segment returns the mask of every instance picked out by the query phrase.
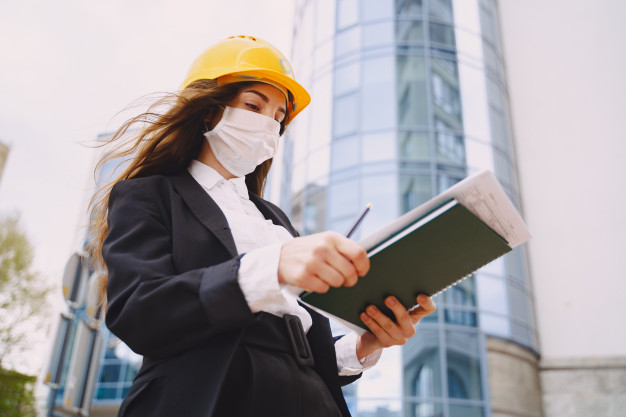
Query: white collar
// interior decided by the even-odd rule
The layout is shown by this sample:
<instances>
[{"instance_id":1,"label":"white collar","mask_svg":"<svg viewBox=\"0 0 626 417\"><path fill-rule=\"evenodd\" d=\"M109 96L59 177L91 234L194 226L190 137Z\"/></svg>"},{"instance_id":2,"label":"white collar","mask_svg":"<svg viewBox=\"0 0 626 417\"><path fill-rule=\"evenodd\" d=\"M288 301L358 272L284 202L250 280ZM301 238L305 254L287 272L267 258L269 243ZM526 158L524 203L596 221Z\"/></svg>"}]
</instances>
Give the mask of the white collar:
<instances>
[{"instance_id":1,"label":"white collar","mask_svg":"<svg viewBox=\"0 0 626 417\"><path fill-rule=\"evenodd\" d=\"M233 184L237 192L242 198L249 199L249 196L247 186L245 182L245 177L236 177L229 180L224 179L215 169L197 160L192 160L188 168L188 171L197 182L208 190L212 189L217 185L228 183Z\"/></svg>"}]
</instances>

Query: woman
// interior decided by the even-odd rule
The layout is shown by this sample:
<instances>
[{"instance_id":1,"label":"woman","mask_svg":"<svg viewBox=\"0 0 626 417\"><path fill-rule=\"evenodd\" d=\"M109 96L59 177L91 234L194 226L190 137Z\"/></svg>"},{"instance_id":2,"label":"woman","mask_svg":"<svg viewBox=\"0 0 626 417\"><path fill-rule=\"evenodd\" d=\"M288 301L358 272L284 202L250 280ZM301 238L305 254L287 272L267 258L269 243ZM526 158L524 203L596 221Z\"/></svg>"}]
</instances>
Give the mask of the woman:
<instances>
[{"instance_id":1,"label":"woman","mask_svg":"<svg viewBox=\"0 0 626 417\"><path fill-rule=\"evenodd\" d=\"M276 48L257 38L241 36L229 38L210 48L195 61L181 90L169 101L156 103L155 107L169 104L163 115L150 111L127 122L111 140L115 142L136 123L145 125L129 145L106 158L131 157L125 170L94 198L92 256L108 273L106 322L111 331L145 359L119 413L123 416L350 416L339 387L357 379L363 370L376 362L382 348L403 343L416 332L413 325L436 308L425 295L417 298L420 307L408 313L393 296L384 301L396 315L394 322L372 306L361 317L371 332L332 339L328 320L298 303L297 295L303 288L322 293L331 287L350 286L367 273L370 263L361 246L332 231L299 238L283 211L260 197L280 137L286 126L310 101L307 91L295 81L289 63Z\"/></svg>"}]
</instances>

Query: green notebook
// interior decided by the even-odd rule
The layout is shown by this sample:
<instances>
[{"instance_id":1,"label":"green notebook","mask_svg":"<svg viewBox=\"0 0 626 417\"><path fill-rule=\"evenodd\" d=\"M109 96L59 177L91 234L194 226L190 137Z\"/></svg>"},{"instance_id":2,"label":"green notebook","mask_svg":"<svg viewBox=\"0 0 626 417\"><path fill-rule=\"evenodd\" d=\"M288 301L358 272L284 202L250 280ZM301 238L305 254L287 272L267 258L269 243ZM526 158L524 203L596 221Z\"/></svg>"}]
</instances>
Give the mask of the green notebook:
<instances>
[{"instance_id":1,"label":"green notebook","mask_svg":"<svg viewBox=\"0 0 626 417\"><path fill-rule=\"evenodd\" d=\"M310 293L304 294L301 298L304 302L361 328L367 330L359 317L367 305L373 304L393 319L393 314L383 303L384 298L394 294L407 309L414 308L417 294L435 295L466 277L481 267L511 250L507 242L477 217L455 200L450 200L397 232L368 252L371 264L368 274L360 279L354 287L331 288L326 294Z\"/></svg>"}]
</instances>

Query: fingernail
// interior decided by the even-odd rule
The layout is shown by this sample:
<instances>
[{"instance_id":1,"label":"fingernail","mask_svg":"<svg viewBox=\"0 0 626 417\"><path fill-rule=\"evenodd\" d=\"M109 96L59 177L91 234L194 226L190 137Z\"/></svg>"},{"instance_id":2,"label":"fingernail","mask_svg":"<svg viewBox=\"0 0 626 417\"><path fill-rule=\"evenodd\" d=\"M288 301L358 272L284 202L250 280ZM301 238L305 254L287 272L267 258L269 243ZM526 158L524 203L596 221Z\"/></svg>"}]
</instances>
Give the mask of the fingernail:
<instances>
[{"instance_id":1,"label":"fingernail","mask_svg":"<svg viewBox=\"0 0 626 417\"><path fill-rule=\"evenodd\" d=\"M392 306L396 305L397 301L396 300L393 296L391 296L387 298L386 301L388 305Z\"/></svg>"},{"instance_id":2,"label":"fingernail","mask_svg":"<svg viewBox=\"0 0 626 417\"><path fill-rule=\"evenodd\" d=\"M377 311L376 307L372 306L369 306L367 309L368 313L373 314L375 314Z\"/></svg>"}]
</instances>

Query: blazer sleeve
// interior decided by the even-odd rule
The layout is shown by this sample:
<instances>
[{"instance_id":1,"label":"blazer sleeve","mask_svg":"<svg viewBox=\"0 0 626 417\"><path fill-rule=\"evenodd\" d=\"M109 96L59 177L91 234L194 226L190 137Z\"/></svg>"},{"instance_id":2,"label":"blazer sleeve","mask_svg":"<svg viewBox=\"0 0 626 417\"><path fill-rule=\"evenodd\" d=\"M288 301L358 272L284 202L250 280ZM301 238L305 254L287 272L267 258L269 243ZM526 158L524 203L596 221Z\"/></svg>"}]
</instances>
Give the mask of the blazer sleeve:
<instances>
[{"instance_id":1,"label":"blazer sleeve","mask_svg":"<svg viewBox=\"0 0 626 417\"><path fill-rule=\"evenodd\" d=\"M240 258L236 257L214 265L188 271L176 271L173 260L171 200L169 196L173 191L160 182L146 178L142 179L121 181L114 186L110 195L108 217L109 232L103 245L102 252L108 271L108 283L107 287L108 309L106 316L106 323L110 330L138 354L154 358L168 357L205 344L217 335L242 328L253 318L237 281ZM211 248L207 248L207 259L211 258Z\"/></svg>"}]
</instances>

